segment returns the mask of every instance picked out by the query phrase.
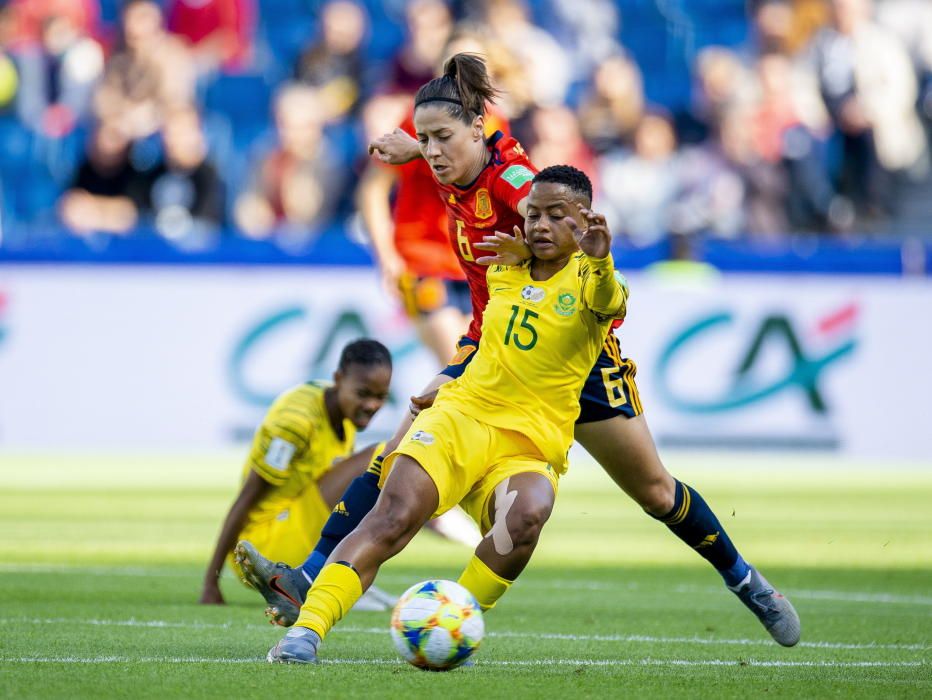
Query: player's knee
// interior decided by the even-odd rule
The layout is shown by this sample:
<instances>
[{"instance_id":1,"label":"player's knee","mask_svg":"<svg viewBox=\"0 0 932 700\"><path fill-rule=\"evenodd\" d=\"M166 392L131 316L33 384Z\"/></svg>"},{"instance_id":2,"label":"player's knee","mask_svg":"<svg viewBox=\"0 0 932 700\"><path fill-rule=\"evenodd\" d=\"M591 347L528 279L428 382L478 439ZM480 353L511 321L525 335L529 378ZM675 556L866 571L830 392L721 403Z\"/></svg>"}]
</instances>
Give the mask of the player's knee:
<instances>
[{"instance_id":1,"label":"player's knee","mask_svg":"<svg viewBox=\"0 0 932 700\"><path fill-rule=\"evenodd\" d=\"M549 518L552 510L552 503L539 502L525 505L510 515L508 522L510 535L515 548L530 547L535 546L543 527Z\"/></svg>"},{"instance_id":2,"label":"player's knee","mask_svg":"<svg viewBox=\"0 0 932 700\"><path fill-rule=\"evenodd\" d=\"M671 478L657 478L641 484L636 494L636 498L641 508L649 514L657 517L664 516L673 509L675 498L675 481Z\"/></svg>"},{"instance_id":3,"label":"player's knee","mask_svg":"<svg viewBox=\"0 0 932 700\"><path fill-rule=\"evenodd\" d=\"M374 542L388 546L393 545L412 536L420 526L416 511L413 506L400 500L389 498L387 503L380 504L367 519L366 528L368 534Z\"/></svg>"}]
</instances>

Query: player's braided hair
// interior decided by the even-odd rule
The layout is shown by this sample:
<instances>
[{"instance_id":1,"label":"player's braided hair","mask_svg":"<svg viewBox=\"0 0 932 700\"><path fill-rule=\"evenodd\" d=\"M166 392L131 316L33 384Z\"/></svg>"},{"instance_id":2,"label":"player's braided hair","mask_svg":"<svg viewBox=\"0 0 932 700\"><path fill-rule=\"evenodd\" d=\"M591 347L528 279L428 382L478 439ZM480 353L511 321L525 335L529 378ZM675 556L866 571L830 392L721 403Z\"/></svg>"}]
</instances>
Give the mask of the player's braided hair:
<instances>
[{"instance_id":1,"label":"player's braided hair","mask_svg":"<svg viewBox=\"0 0 932 700\"><path fill-rule=\"evenodd\" d=\"M498 92L492 85L484 60L477 55L469 53L457 53L445 62L442 76L428 82L419 89L415 97L415 109L426 103L441 103L451 116L469 125L476 116L485 114L486 102L494 102Z\"/></svg>"},{"instance_id":2,"label":"player's braided hair","mask_svg":"<svg viewBox=\"0 0 932 700\"><path fill-rule=\"evenodd\" d=\"M570 165L555 165L542 169L533 179L533 183L552 183L564 185L585 198L590 204L593 196L593 187L590 179L584 172Z\"/></svg>"},{"instance_id":3,"label":"player's braided hair","mask_svg":"<svg viewBox=\"0 0 932 700\"><path fill-rule=\"evenodd\" d=\"M366 367L382 365L392 368L392 361L390 352L383 344L375 340L367 338L362 338L351 342L344 347L340 356L338 368L341 372L345 372L351 364L360 365Z\"/></svg>"}]
</instances>

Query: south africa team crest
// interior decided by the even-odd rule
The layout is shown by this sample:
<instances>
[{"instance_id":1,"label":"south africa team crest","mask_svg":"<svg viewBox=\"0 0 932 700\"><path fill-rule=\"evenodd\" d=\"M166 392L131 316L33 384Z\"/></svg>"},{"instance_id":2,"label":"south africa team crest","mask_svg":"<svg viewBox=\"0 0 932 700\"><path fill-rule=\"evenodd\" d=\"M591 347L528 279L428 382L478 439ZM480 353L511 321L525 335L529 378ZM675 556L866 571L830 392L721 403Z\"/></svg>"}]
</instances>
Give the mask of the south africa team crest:
<instances>
[{"instance_id":1,"label":"south africa team crest","mask_svg":"<svg viewBox=\"0 0 932 700\"><path fill-rule=\"evenodd\" d=\"M486 188L482 188L477 191L475 201L475 216L479 219L487 219L492 217L493 213L489 192Z\"/></svg>"},{"instance_id":2,"label":"south africa team crest","mask_svg":"<svg viewBox=\"0 0 932 700\"><path fill-rule=\"evenodd\" d=\"M557 300L554 305L554 309L560 316L570 316L574 314L576 310L577 298L570 290L560 289L557 295Z\"/></svg>"}]
</instances>

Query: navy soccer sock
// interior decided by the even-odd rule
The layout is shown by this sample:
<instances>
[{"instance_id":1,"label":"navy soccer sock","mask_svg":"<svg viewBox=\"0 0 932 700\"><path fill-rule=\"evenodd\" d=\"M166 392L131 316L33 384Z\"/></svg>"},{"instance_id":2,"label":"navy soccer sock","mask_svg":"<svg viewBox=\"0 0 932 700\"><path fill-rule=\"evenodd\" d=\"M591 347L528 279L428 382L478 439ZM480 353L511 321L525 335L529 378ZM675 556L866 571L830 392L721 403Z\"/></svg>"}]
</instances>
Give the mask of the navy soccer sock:
<instances>
[{"instance_id":1,"label":"navy soccer sock","mask_svg":"<svg viewBox=\"0 0 932 700\"><path fill-rule=\"evenodd\" d=\"M698 492L682 482L676 481L674 505L670 512L663 516L654 516L666 525L678 537L713 565L723 578L728 586L737 586L749 574L750 568L738 552L716 516Z\"/></svg>"},{"instance_id":2,"label":"navy soccer sock","mask_svg":"<svg viewBox=\"0 0 932 700\"><path fill-rule=\"evenodd\" d=\"M342 539L355 529L368 512L373 508L380 494L379 481L382 460L380 456L365 473L355 479L346 490L322 529L320 538L314 550L300 567L311 580L317 577L327 559Z\"/></svg>"}]
</instances>

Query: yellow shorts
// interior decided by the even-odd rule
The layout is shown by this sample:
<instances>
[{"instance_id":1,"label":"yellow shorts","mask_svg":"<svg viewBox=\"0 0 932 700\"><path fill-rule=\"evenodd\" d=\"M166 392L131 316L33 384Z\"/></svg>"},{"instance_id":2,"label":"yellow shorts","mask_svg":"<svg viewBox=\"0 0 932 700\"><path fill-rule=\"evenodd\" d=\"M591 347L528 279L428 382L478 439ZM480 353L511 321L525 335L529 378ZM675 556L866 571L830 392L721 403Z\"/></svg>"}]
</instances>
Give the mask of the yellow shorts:
<instances>
[{"instance_id":1,"label":"yellow shorts","mask_svg":"<svg viewBox=\"0 0 932 700\"><path fill-rule=\"evenodd\" d=\"M398 455L406 455L417 461L433 480L439 492L439 504L434 518L459 504L475 521L484 535L491 527L488 506L495 487L507 478L522 473L539 473L549 480L556 495L559 475L542 457L534 444L524 434L491 426L466 415L449 405L438 404L420 413L396 450L386 458L381 477L384 484Z\"/></svg>"},{"instance_id":2,"label":"yellow shorts","mask_svg":"<svg viewBox=\"0 0 932 700\"><path fill-rule=\"evenodd\" d=\"M273 561L281 561L295 568L303 563L318 541L320 533L331 512L324 501L316 484L312 483L285 508L272 518L259 521L249 521L239 535L237 539L250 541L264 556ZM241 572L231 555L226 559L238 577L242 579Z\"/></svg>"}]
</instances>

